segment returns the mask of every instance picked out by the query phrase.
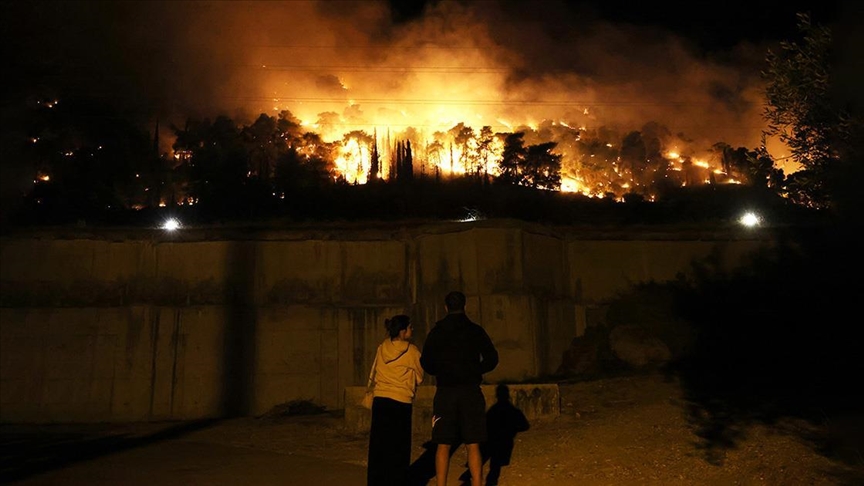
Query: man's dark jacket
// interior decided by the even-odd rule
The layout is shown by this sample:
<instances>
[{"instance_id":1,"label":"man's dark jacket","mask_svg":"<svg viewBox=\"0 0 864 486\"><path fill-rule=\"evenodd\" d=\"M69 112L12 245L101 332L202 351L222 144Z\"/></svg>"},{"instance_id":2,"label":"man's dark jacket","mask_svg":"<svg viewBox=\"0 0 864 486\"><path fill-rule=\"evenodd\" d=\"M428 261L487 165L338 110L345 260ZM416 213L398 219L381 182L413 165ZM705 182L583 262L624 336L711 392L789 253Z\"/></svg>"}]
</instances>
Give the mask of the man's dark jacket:
<instances>
[{"instance_id":1,"label":"man's dark jacket","mask_svg":"<svg viewBox=\"0 0 864 486\"><path fill-rule=\"evenodd\" d=\"M498 364L498 353L485 330L477 324L469 320L465 313L451 313L437 322L426 338L420 361L425 372L436 377L436 386L440 387L480 385L484 374L493 370Z\"/></svg>"}]
</instances>

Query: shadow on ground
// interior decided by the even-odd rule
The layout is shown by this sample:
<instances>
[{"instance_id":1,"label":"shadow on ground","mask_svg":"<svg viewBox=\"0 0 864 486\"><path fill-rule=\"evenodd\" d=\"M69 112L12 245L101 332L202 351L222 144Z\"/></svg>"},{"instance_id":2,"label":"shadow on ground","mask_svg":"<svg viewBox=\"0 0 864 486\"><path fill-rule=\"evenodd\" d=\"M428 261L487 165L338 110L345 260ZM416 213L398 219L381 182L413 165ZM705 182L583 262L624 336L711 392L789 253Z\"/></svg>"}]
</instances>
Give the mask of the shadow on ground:
<instances>
[{"instance_id":1,"label":"shadow on ground","mask_svg":"<svg viewBox=\"0 0 864 486\"><path fill-rule=\"evenodd\" d=\"M117 428L106 427L103 433L94 432L92 426L79 428L90 432L75 431L76 426L26 426L4 425L0 445L0 483L4 483L22 480L35 475L67 467L76 463L145 446L162 441L175 439L196 431L216 425L222 419L209 419L197 421L179 423L163 426L155 432L140 434L129 432L117 432Z\"/></svg>"},{"instance_id":2,"label":"shadow on ground","mask_svg":"<svg viewBox=\"0 0 864 486\"><path fill-rule=\"evenodd\" d=\"M854 316L860 313L859 270L854 263L858 256L854 235L837 227L808 228L781 233L776 247L753 254L751 264L735 272L723 272L710 260L699 263L694 277L667 284L646 284L640 291L665 295L672 313L691 324L692 338L686 351L668 369L680 378L689 406L689 417L700 440L697 445L710 463L721 464L726 451L736 447L749 424L762 423L796 435L809 442L818 452L849 468L837 473L839 480L864 485L864 405L858 397L864 362L860 357L862 326Z\"/></svg>"}]
</instances>

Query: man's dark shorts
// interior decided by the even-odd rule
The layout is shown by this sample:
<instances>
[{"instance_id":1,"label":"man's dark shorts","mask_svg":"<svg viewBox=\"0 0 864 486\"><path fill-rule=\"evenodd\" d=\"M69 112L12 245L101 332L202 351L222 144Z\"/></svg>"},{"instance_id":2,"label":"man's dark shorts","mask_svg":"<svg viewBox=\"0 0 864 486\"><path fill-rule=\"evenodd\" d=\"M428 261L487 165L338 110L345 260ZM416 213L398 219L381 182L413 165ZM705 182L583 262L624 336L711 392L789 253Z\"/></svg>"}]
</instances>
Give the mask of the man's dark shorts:
<instances>
[{"instance_id":1,"label":"man's dark shorts","mask_svg":"<svg viewBox=\"0 0 864 486\"><path fill-rule=\"evenodd\" d=\"M468 444L484 442L487 436L485 414L485 399L479 385L472 386L446 387L437 387L433 403L433 426L431 439L433 443L456 445L462 443Z\"/></svg>"}]
</instances>

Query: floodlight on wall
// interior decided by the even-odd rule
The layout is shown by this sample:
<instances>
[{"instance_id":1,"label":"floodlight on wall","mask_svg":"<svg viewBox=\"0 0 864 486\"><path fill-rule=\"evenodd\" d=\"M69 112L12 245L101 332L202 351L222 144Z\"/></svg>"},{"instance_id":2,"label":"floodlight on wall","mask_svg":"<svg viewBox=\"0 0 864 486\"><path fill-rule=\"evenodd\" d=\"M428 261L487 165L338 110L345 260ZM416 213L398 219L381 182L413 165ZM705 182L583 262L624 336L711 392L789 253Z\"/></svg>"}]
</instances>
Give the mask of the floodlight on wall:
<instances>
[{"instance_id":1,"label":"floodlight on wall","mask_svg":"<svg viewBox=\"0 0 864 486\"><path fill-rule=\"evenodd\" d=\"M171 232L178 230L181 226L179 221L175 218L170 218L163 222L161 227L163 230Z\"/></svg>"},{"instance_id":2,"label":"floodlight on wall","mask_svg":"<svg viewBox=\"0 0 864 486\"><path fill-rule=\"evenodd\" d=\"M756 213L752 211L747 211L739 218L738 222L743 225L747 227L754 227L760 225L762 222L762 218Z\"/></svg>"}]
</instances>

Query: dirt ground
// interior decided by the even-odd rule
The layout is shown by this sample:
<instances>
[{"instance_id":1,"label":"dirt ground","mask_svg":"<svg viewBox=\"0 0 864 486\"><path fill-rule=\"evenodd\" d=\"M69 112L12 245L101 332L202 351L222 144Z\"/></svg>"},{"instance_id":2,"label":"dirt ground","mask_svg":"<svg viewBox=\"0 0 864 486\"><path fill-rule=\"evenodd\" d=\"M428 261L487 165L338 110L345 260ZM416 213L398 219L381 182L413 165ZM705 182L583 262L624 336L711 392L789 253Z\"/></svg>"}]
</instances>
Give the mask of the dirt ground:
<instances>
[{"instance_id":1,"label":"dirt ground","mask_svg":"<svg viewBox=\"0 0 864 486\"><path fill-rule=\"evenodd\" d=\"M779 421L770 425L758 424L738 428L733 442L709 444L699 437L678 383L660 375L615 378L561 385L561 416L531 423L529 430L517 434L510 464L502 469L499 485L607 485L630 484L683 485L831 485L864 484L864 462L859 458L844 462L819 453L816 444L804 438L819 435L813 425L794 420ZM185 439L318 457L364 465L368 435L348 433L337 415L322 414L271 419L237 419L191 433ZM464 448L460 448L454 457L450 478L462 471L465 459ZM426 437L415 434L414 459L421 455Z\"/></svg>"}]
</instances>

